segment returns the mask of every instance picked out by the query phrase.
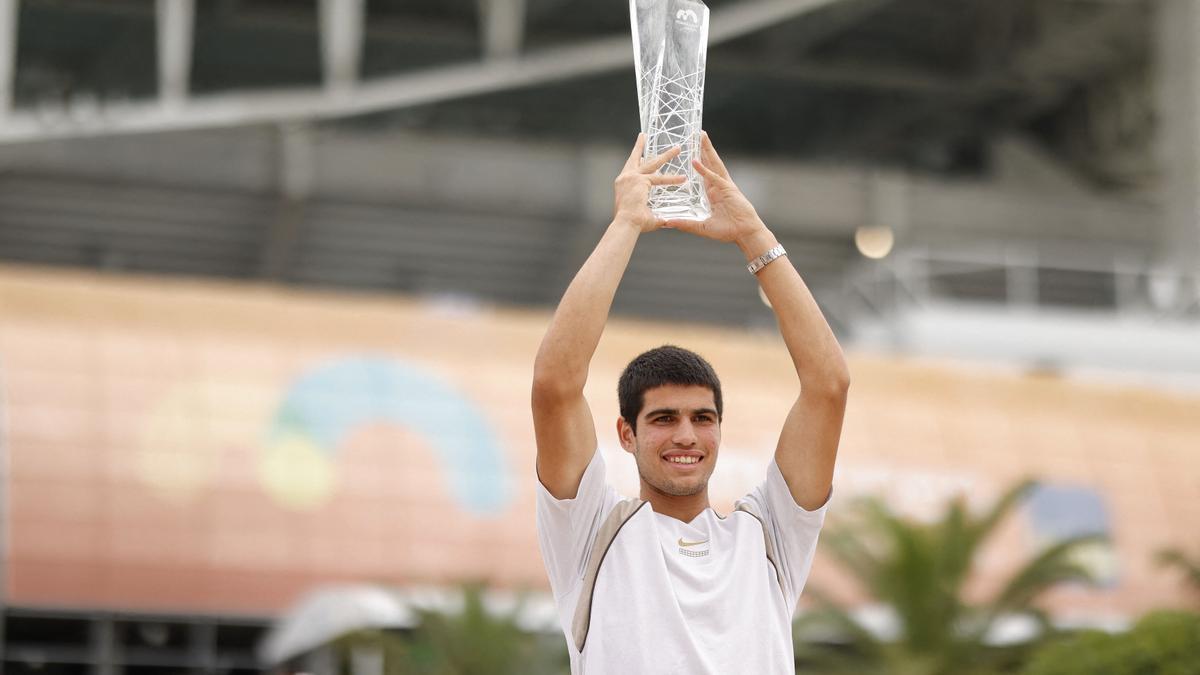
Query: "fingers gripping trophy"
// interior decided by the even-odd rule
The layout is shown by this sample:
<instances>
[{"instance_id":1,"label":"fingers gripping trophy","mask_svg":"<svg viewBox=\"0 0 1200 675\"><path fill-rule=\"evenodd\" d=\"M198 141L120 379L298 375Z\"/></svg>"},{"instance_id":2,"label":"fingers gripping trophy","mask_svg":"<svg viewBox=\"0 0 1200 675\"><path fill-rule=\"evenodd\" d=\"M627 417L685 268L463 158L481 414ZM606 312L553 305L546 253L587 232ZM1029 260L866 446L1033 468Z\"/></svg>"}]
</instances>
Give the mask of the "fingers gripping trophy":
<instances>
[{"instance_id":1,"label":"fingers gripping trophy","mask_svg":"<svg viewBox=\"0 0 1200 675\"><path fill-rule=\"evenodd\" d=\"M697 0L630 0L630 14L642 133L646 134L643 160L658 157L676 145L682 150L663 167L664 174L684 174L688 179L681 184L657 187L650 193L650 207L655 214L665 219L706 220L710 214L710 206L701 180L690 162L697 154L700 138L709 17L709 9Z\"/></svg>"}]
</instances>

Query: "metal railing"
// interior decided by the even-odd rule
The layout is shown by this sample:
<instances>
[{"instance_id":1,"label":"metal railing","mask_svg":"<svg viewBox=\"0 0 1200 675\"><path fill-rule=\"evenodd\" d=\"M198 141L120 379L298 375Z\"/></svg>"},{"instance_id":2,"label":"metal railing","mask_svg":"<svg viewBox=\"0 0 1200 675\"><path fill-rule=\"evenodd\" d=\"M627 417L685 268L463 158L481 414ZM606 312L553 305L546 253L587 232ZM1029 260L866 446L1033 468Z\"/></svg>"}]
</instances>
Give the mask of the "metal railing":
<instances>
[{"instance_id":1,"label":"metal railing","mask_svg":"<svg viewBox=\"0 0 1200 675\"><path fill-rule=\"evenodd\" d=\"M1026 311L1106 313L1122 317L1168 318L1200 320L1200 273L1157 265L1145 255L1130 251L1078 252L1010 246L1001 248L941 250L916 248L900 251L881 261L863 261L848 275L839 304L843 312L881 316L935 302L961 303L1007 307Z\"/></svg>"}]
</instances>

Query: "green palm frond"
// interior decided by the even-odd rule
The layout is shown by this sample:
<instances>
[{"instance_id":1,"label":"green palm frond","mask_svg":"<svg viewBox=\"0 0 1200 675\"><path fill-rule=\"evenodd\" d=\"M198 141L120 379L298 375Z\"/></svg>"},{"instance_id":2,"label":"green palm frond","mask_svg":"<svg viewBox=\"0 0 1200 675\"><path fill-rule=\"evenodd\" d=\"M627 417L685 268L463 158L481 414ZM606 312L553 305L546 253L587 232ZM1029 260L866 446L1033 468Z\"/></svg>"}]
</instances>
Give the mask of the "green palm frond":
<instances>
[{"instance_id":1,"label":"green palm frond","mask_svg":"<svg viewBox=\"0 0 1200 675\"><path fill-rule=\"evenodd\" d=\"M823 548L847 571L860 583L867 587L877 575L880 565L875 553L867 548L859 529L852 526L828 530L823 533L821 541Z\"/></svg>"},{"instance_id":2,"label":"green palm frond","mask_svg":"<svg viewBox=\"0 0 1200 675\"><path fill-rule=\"evenodd\" d=\"M882 653L884 646L873 634L864 628L843 608L839 606L820 590L814 588L806 591L807 596L815 601L817 606L805 614L794 626L794 634L798 637L805 638L808 631L814 629L832 630L838 634L843 641L853 646L855 652L869 656L877 656Z\"/></svg>"},{"instance_id":3,"label":"green palm frond","mask_svg":"<svg viewBox=\"0 0 1200 675\"><path fill-rule=\"evenodd\" d=\"M333 642L333 647L339 661L341 672L352 672L354 653L361 649L382 656L385 675L402 675L406 672L402 664L408 656L408 645L400 636L393 632L381 629L363 629L341 636Z\"/></svg>"},{"instance_id":4,"label":"green palm frond","mask_svg":"<svg viewBox=\"0 0 1200 675\"><path fill-rule=\"evenodd\" d=\"M819 608L798 622L797 654L822 667L815 672L867 673L871 672L931 675L1001 672L1022 648L998 648L985 645L985 639L998 617L1014 614L1032 616L1046 630L1050 619L1032 603L1053 585L1073 581L1090 582L1094 578L1075 556L1081 548L1105 541L1101 536L1074 537L1049 546L1014 573L991 602L969 605L963 595L979 552L1001 524L1037 485L1033 480L1023 480L1008 490L981 515L973 515L962 498L950 501L939 519L925 524L894 513L882 500L871 498L857 502L848 517L823 536L824 547L870 596L895 610L901 631L894 642L884 644L859 626L850 615L810 588L808 594L817 595ZM833 649L801 645L821 629L840 638Z\"/></svg>"},{"instance_id":5,"label":"green palm frond","mask_svg":"<svg viewBox=\"0 0 1200 675\"><path fill-rule=\"evenodd\" d=\"M1005 519L1016 506L1027 498L1037 486L1037 482L1031 479L1024 479L1013 486L997 500L988 513L974 522L971 533L972 542L977 545L986 540L1000 523Z\"/></svg>"},{"instance_id":6,"label":"green palm frond","mask_svg":"<svg viewBox=\"0 0 1200 675\"><path fill-rule=\"evenodd\" d=\"M861 675L885 675L886 671L879 669L879 664L885 661L886 646L870 632L862 627L847 611L834 603L819 590L811 589L805 593L817 602L817 606L803 615L793 626L793 635L797 662L804 665L805 672L820 673L855 673Z\"/></svg>"},{"instance_id":7,"label":"green palm frond","mask_svg":"<svg viewBox=\"0 0 1200 675\"><path fill-rule=\"evenodd\" d=\"M1048 547L1013 575L991 604L997 613L1023 610L1039 595L1055 585L1068 582L1095 583L1093 572L1071 557L1080 549L1090 545L1107 543L1108 537L1098 534L1067 538Z\"/></svg>"},{"instance_id":8,"label":"green palm frond","mask_svg":"<svg viewBox=\"0 0 1200 675\"><path fill-rule=\"evenodd\" d=\"M1158 552L1156 559L1161 566L1176 568L1182 572L1190 585L1197 590L1200 590L1200 555L1192 559L1180 549L1166 549Z\"/></svg>"},{"instance_id":9,"label":"green palm frond","mask_svg":"<svg viewBox=\"0 0 1200 675\"><path fill-rule=\"evenodd\" d=\"M938 537L942 545L939 551L939 567L943 573L954 579L963 579L969 571L976 544L972 536L973 528L964 498L957 498L952 500L948 506L947 511L939 527Z\"/></svg>"},{"instance_id":10,"label":"green palm frond","mask_svg":"<svg viewBox=\"0 0 1200 675\"><path fill-rule=\"evenodd\" d=\"M404 659L402 672L429 675L520 675L561 672L567 663L565 645L559 637L553 641L554 648L519 626L515 618L523 602L518 602L517 608L506 614L497 615L486 607L484 600L484 585L470 584L463 588L463 603L460 611L423 610L419 612L420 623L413 634Z\"/></svg>"}]
</instances>

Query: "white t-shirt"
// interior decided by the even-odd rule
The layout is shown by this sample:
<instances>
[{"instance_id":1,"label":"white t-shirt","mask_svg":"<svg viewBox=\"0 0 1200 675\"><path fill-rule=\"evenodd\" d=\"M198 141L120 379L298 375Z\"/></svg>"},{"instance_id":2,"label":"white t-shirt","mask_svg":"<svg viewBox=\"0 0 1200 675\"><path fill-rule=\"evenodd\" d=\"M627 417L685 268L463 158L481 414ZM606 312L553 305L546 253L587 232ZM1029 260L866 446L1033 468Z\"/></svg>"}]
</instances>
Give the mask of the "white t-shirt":
<instances>
[{"instance_id":1,"label":"white t-shirt","mask_svg":"<svg viewBox=\"0 0 1200 675\"><path fill-rule=\"evenodd\" d=\"M740 501L755 515L737 510L723 518L708 507L689 524L655 512L645 503L622 526L603 555L591 594L590 620L582 650L576 648L572 627L584 587L585 569L601 526L622 498L606 481L604 462L598 450L584 473L575 499L556 500L538 480L536 509L539 543L569 647L572 675L703 674L722 675L740 673L795 675L791 626L793 613L809 572L827 504L812 512L797 506L774 460L770 464L765 482ZM778 573L766 555L764 523L779 565Z\"/></svg>"}]
</instances>

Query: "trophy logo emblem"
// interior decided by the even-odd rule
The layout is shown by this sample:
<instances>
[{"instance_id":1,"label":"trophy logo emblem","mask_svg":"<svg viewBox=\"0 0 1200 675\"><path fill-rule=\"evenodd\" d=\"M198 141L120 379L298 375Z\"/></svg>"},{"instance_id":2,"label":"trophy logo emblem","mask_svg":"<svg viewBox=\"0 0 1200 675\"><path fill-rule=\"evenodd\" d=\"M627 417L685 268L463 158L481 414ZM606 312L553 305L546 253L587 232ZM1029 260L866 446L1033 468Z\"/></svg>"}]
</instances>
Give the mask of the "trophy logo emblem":
<instances>
[{"instance_id":1,"label":"trophy logo emblem","mask_svg":"<svg viewBox=\"0 0 1200 675\"><path fill-rule=\"evenodd\" d=\"M695 24L699 24L699 17L693 10L687 9L681 9L676 12L676 20L689 21Z\"/></svg>"}]
</instances>

